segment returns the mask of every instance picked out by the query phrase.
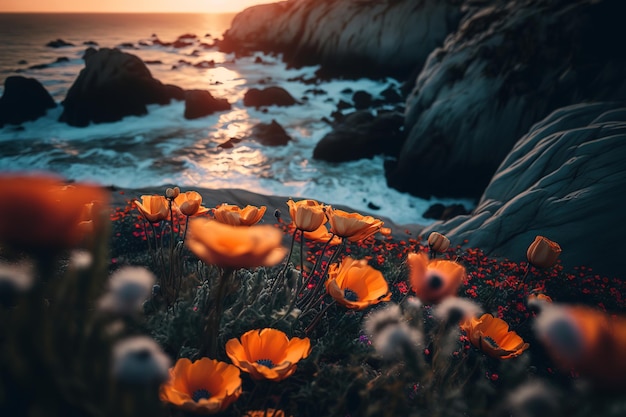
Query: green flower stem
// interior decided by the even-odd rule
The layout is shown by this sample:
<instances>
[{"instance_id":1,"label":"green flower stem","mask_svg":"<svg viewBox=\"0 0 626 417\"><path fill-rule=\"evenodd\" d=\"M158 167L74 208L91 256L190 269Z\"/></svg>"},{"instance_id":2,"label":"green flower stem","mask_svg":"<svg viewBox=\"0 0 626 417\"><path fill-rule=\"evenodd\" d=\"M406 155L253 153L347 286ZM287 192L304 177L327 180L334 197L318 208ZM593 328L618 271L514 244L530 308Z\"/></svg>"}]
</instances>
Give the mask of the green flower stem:
<instances>
[{"instance_id":1,"label":"green flower stem","mask_svg":"<svg viewBox=\"0 0 626 417\"><path fill-rule=\"evenodd\" d=\"M326 305L315 317L309 325L305 330L305 334L308 335L317 325L321 319L331 306L335 304L336 302L334 299Z\"/></svg>"},{"instance_id":2,"label":"green flower stem","mask_svg":"<svg viewBox=\"0 0 626 417\"><path fill-rule=\"evenodd\" d=\"M321 293L324 286L325 278L329 267L335 260L337 256L345 247L345 242L343 239L341 244L336 251L332 254L320 276L318 281L313 291L308 294L308 298L303 296L302 304L300 304L305 306L301 310L305 311L311 307L314 301L318 298Z\"/></svg>"},{"instance_id":3,"label":"green flower stem","mask_svg":"<svg viewBox=\"0 0 626 417\"><path fill-rule=\"evenodd\" d=\"M223 311L223 304L231 280L234 274L234 268L223 269L221 275L216 293L210 292L209 297L211 298L207 304L207 323L204 330L204 344L200 352L200 356L207 356L211 358L216 358L221 319Z\"/></svg>"}]
</instances>

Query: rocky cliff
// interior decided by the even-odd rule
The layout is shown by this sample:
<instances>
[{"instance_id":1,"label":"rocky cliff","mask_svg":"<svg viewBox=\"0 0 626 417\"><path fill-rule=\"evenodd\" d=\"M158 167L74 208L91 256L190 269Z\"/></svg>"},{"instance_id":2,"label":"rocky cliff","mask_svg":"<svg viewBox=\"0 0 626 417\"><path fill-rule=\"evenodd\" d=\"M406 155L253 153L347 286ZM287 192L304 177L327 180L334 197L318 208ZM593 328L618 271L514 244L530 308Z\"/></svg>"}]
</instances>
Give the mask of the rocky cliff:
<instances>
[{"instance_id":1,"label":"rocky cliff","mask_svg":"<svg viewBox=\"0 0 626 417\"><path fill-rule=\"evenodd\" d=\"M626 229L623 224L626 202L626 171L624 164L626 157L626 103L601 103L579 104L558 109L537 124L519 140L497 170L472 214L433 224L421 232L426 236L433 231L444 233L454 242L467 241L468 247L481 247L488 255L501 256L518 261L526 260L526 249L538 234L560 243L562 250L561 259L565 266L590 265L600 274L622 276L626 265L623 252Z\"/></svg>"},{"instance_id":2,"label":"rocky cliff","mask_svg":"<svg viewBox=\"0 0 626 417\"><path fill-rule=\"evenodd\" d=\"M321 64L325 74L334 74L358 76L365 75L407 75L422 66L429 53L443 42L444 38L457 26L461 16L460 0L385 0L381 1L365 0L290 0L281 2L261 5L248 8L235 17L229 30L225 32L219 46L222 51L244 53L256 50L283 54L286 62L295 67Z\"/></svg>"}]
</instances>

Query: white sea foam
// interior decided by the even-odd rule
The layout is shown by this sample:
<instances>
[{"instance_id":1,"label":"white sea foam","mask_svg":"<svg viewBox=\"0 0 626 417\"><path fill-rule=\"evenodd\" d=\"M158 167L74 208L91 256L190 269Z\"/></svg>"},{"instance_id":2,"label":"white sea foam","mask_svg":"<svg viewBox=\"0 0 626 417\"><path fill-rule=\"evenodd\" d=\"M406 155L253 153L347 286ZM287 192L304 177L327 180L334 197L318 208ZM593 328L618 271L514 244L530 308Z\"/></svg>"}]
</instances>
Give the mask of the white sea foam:
<instances>
[{"instance_id":1,"label":"white sea foam","mask_svg":"<svg viewBox=\"0 0 626 417\"><path fill-rule=\"evenodd\" d=\"M336 80L315 85L292 80L296 78L311 79L317 68L287 69L279 57L256 54L250 57L239 58L210 49L192 47L177 49L159 46L144 46L126 51L146 60L162 62L148 65L153 76L163 82L184 88L209 90L215 97L228 99L233 109L193 120L184 119L184 103L179 101L163 106L148 106L149 114L141 117L126 117L122 121L79 128L57 122L63 108L59 106L36 121L24 123L22 129L7 127L0 129L0 170L50 170L76 180L88 180L126 188L175 184L183 187L238 188L266 194L313 198L327 203L346 205L359 212L388 217L398 224L433 222L420 216L431 204L460 202L470 209L470 201L432 199L428 201L386 187L382 157L338 164L312 160L314 146L332 128L322 119L330 117L340 99L351 102L351 94L344 90L365 90L376 96L390 85L399 86L396 80ZM41 61L52 62L59 56L69 57L69 61L36 70L24 70L21 75L38 79L60 104L84 65L81 57L86 46L80 45L53 51L41 48ZM254 124L276 120L294 140L284 147L269 147L245 140L226 150L218 146L232 138L244 138ZM282 86L302 104L289 107L248 108L243 105L243 97L248 88L264 88L271 85ZM96 39L101 47L112 47L120 42L118 35ZM213 60L216 64L214 68L201 68L178 63L182 59L194 63ZM0 68L0 75L11 75L5 62ZM312 88L324 90L326 94L306 92ZM95 38L83 34L83 40ZM258 56L264 63L254 63ZM183 29L180 34L192 31Z\"/></svg>"}]
</instances>

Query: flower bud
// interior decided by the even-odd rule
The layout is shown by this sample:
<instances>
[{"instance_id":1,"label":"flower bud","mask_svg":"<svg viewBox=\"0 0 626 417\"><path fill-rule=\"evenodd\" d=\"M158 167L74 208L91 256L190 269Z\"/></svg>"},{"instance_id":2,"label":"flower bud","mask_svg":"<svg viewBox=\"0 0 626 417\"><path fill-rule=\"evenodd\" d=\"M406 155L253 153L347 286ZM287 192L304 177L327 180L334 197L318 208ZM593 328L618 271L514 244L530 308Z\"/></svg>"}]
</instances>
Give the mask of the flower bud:
<instances>
[{"instance_id":1,"label":"flower bud","mask_svg":"<svg viewBox=\"0 0 626 417\"><path fill-rule=\"evenodd\" d=\"M428 244L431 250L436 252L443 253L449 248L450 244L450 240L444 235L440 233L436 232L432 232L428 238Z\"/></svg>"},{"instance_id":2,"label":"flower bud","mask_svg":"<svg viewBox=\"0 0 626 417\"><path fill-rule=\"evenodd\" d=\"M173 199L177 197L180 193L180 191L179 187L175 187L173 188L167 188L165 192L165 194L166 198L171 199Z\"/></svg>"},{"instance_id":3,"label":"flower bud","mask_svg":"<svg viewBox=\"0 0 626 417\"><path fill-rule=\"evenodd\" d=\"M538 268L549 268L556 264L558 258L561 252L560 246L556 243L542 236L537 236L527 250L527 259L532 265Z\"/></svg>"}]
</instances>

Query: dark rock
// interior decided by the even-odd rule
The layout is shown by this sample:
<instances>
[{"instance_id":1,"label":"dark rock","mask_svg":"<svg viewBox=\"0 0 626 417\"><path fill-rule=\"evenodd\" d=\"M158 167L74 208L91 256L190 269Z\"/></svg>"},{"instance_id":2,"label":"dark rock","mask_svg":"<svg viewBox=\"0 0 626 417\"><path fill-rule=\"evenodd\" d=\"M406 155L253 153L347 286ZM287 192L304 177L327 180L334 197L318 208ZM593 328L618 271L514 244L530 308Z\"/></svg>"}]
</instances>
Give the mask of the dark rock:
<instances>
[{"instance_id":1,"label":"dark rock","mask_svg":"<svg viewBox=\"0 0 626 417\"><path fill-rule=\"evenodd\" d=\"M626 204L626 170L623 165L626 158L626 104L601 102L575 105L559 109L537 124L519 140L498 169L471 215L459 216L448 221L435 223L422 231L424 237L434 230L447 235L454 244L461 244L467 239L467 247L480 247L488 256L500 256L516 261L525 261L527 248L539 234L559 243L563 251L560 257L565 267L581 265L592 266L596 273L623 277L624 269L624 208Z\"/></svg>"},{"instance_id":2,"label":"dark rock","mask_svg":"<svg viewBox=\"0 0 626 417\"><path fill-rule=\"evenodd\" d=\"M99 46L97 42L93 41L85 41L84 40L83 45L97 47L95 46Z\"/></svg>"},{"instance_id":3,"label":"dark rock","mask_svg":"<svg viewBox=\"0 0 626 417\"><path fill-rule=\"evenodd\" d=\"M159 40L161 39L156 38L152 40L153 45L166 46L171 46L172 44L172 42L166 42Z\"/></svg>"},{"instance_id":4,"label":"dark rock","mask_svg":"<svg viewBox=\"0 0 626 417\"><path fill-rule=\"evenodd\" d=\"M329 94L325 90L317 88L311 88L313 89L308 89L303 92L306 94L312 94L316 96L320 95L324 95Z\"/></svg>"},{"instance_id":5,"label":"dark rock","mask_svg":"<svg viewBox=\"0 0 626 417\"><path fill-rule=\"evenodd\" d=\"M435 203L428 208L422 215L423 218L430 219L441 220L445 221L460 215L465 215L469 213L462 204L452 204L447 206L443 204L439 203Z\"/></svg>"},{"instance_id":6,"label":"dark rock","mask_svg":"<svg viewBox=\"0 0 626 417\"><path fill-rule=\"evenodd\" d=\"M337 104L337 110L341 111L353 107L353 105L349 103L344 100L340 100Z\"/></svg>"},{"instance_id":7,"label":"dark rock","mask_svg":"<svg viewBox=\"0 0 626 417\"><path fill-rule=\"evenodd\" d=\"M71 61L68 59L70 58L64 57L58 57L55 61L55 63L62 63Z\"/></svg>"},{"instance_id":8,"label":"dark rock","mask_svg":"<svg viewBox=\"0 0 626 417\"><path fill-rule=\"evenodd\" d=\"M160 65L164 63L160 60L145 60L144 63L148 65Z\"/></svg>"},{"instance_id":9,"label":"dark rock","mask_svg":"<svg viewBox=\"0 0 626 417\"><path fill-rule=\"evenodd\" d=\"M527 1L494 2L493 6L480 9L462 22L458 31L448 37L443 47L432 52L407 99L406 120L407 138L395 164L388 164L387 177L389 186L420 196L479 197L496 170L518 139L534 124L558 108L575 103L626 99L626 55L621 53L626 35L626 26L622 21L624 4L618 0L583 1L537 0Z\"/></svg>"},{"instance_id":10,"label":"dark rock","mask_svg":"<svg viewBox=\"0 0 626 417\"><path fill-rule=\"evenodd\" d=\"M63 47L76 46L72 43L67 42L62 39L56 39L58 40L48 42L46 45L46 46L54 48L59 48Z\"/></svg>"},{"instance_id":11,"label":"dark rock","mask_svg":"<svg viewBox=\"0 0 626 417\"><path fill-rule=\"evenodd\" d=\"M223 38L218 44L219 50L241 54L251 51L279 52L290 66L321 65L320 75L369 76L392 75L401 77L409 74L417 66L422 66L429 53L442 42L452 29L456 28L461 17L461 0L384 1L343 0L339 1L303 0L271 3L249 7L235 16L229 29L223 34Z\"/></svg>"},{"instance_id":12,"label":"dark rock","mask_svg":"<svg viewBox=\"0 0 626 417\"><path fill-rule=\"evenodd\" d=\"M230 110L231 106L226 99L218 99L213 97L209 91L203 90L187 90L185 93L185 108L184 117L187 119L194 119L202 117L221 111Z\"/></svg>"},{"instance_id":13,"label":"dark rock","mask_svg":"<svg viewBox=\"0 0 626 417\"><path fill-rule=\"evenodd\" d=\"M174 41L171 46L172 46L175 48L182 48L187 47L193 45L193 42L189 42L184 40L179 39L175 41Z\"/></svg>"},{"instance_id":14,"label":"dark rock","mask_svg":"<svg viewBox=\"0 0 626 417\"><path fill-rule=\"evenodd\" d=\"M394 86L390 85L384 90L379 94L385 99L385 104L393 104L401 102L404 102L404 99L399 91Z\"/></svg>"},{"instance_id":15,"label":"dark rock","mask_svg":"<svg viewBox=\"0 0 626 417\"><path fill-rule=\"evenodd\" d=\"M372 96L370 93L360 90L353 93L352 99L354 106L356 110L362 110L370 108L372 104Z\"/></svg>"},{"instance_id":16,"label":"dark rock","mask_svg":"<svg viewBox=\"0 0 626 417\"><path fill-rule=\"evenodd\" d=\"M254 61L255 64L263 64L264 62L261 57L257 56Z\"/></svg>"},{"instance_id":17,"label":"dark rock","mask_svg":"<svg viewBox=\"0 0 626 417\"><path fill-rule=\"evenodd\" d=\"M24 60L20 60L19 62L18 60L18 65L24 65L28 64L28 61Z\"/></svg>"},{"instance_id":18,"label":"dark rock","mask_svg":"<svg viewBox=\"0 0 626 417\"><path fill-rule=\"evenodd\" d=\"M35 79L18 76L10 76L5 79L4 84L4 91L2 97L0 97L0 127L6 124L13 124L18 125L27 121L35 120L44 115L48 109L56 107L56 103L52 97L39 81Z\"/></svg>"},{"instance_id":19,"label":"dark rock","mask_svg":"<svg viewBox=\"0 0 626 417\"><path fill-rule=\"evenodd\" d=\"M233 148L235 144L236 144L242 141L242 139L240 138L232 137L227 141L218 145L219 148L228 149Z\"/></svg>"},{"instance_id":20,"label":"dark rock","mask_svg":"<svg viewBox=\"0 0 626 417\"><path fill-rule=\"evenodd\" d=\"M164 85L152 76L145 64L136 56L123 52L118 49L103 48L97 51L90 47L85 53L85 66L69 90L63 103L64 109L59 120L73 126L87 126L90 122L97 123L114 122L131 115L138 116L147 114L147 104L168 104L173 97L174 90Z\"/></svg>"},{"instance_id":21,"label":"dark rock","mask_svg":"<svg viewBox=\"0 0 626 417\"><path fill-rule=\"evenodd\" d=\"M245 94L243 100L244 105L250 107L273 106L271 105L282 106L291 106L297 103L297 102L291 94L282 87L272 86L274 87L268 87L264 89L250 88Z\"/></svg>"},{"instance_id":22,"label":"dark rock","mask_svg":"<svg viewBox=\"0 0 626 417\"><path fill-rule=\"evenodd\" d=\"M131 42L125 42L118 45L117 48L122 49L136 49L134 44Z\"/></svg>"},{"instance_id":23,"label":"dark rock","mask_svg":"<svg viewBox=\"0 0 626 417\"><path fill-rule=\"evenodd\" d=\"M192 65L196 68L214 68L215 66L215 61L213 60L208 61L204 60Z\"/></svg>"},{"instance_id":24,"label":"dark rock","mask_svg":"<svg viewBox=\"0 0 626 417\"><path fill-rule=\"evenodd\" d=\"M323 137L316 145L313 152L313 158L330 162L343 162L356 160L364 158L371 158L376 155L385 154L396 154L404 138L402 128L404 119L402 114L392 112L384 113L374 116L370 111L362 110L347 115L335 126L334 130Z\"/></svg>"},{"instance_id":25,"label":"dark rock","mask_svg":"<svg viewBox=\"0 0 626 417\"><path fill-rule=\"evenodd\" d=\"M270 124L260 123L253 127L250 139L254 140L266 146L283 146L293 139L287 133L282 126L274 120Z\"/></svg>"},{"instance_id":26,"label":"dark rock","mask_svg":"<svg viewBox=\"0 0 626 417\"><path fill-rule=\"evenodd\" d=\"M186 34L180 35L178 38L178 40L189 39L196 39L197 37L197 35L188 33Z\"/></svg>"}]
</instances>

